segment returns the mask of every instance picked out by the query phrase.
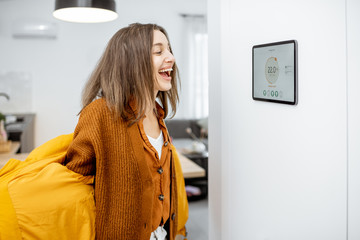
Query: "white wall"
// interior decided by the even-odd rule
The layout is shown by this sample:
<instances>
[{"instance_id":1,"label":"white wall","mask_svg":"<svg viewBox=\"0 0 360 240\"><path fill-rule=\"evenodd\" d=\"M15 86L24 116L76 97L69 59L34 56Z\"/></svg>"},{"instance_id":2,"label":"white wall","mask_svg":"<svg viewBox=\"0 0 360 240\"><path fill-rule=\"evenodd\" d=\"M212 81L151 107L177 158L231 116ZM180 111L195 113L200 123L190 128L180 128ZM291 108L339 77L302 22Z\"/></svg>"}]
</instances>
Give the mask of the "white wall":
<instances>
[{"instance_id":1,"label":"white wall","mask_svg":"<svg viewBox=\"0 0 360 240\"><path fill-rule=\"evenodd\" d=\"M221 40L222 38L222 30L226 30L221 23L222 9L220 1L214 0L208 0L208 43L209 51L208 55L209 73L209 112L208 125L211 133L209 136L209 157L208 172L210 173L208 186L209 190L208 200L209 208L209 234L210 239L217 240L221 240L222 218L222 197L223 189L225 192L226 186L222 184L222 155L223 137L226 136L222 134L221 110L222 104L222 77L221 73L222 69L222 51L223 45Z\"/></svg>"},{"instance_id":2,"label":"white wall","mask_svg":"<svg viewBox=\"0 0 360 240\"><path fill-rule=\"evenodd\" d=\"M5 0L0 2L0 73L15 72L26 72L31 74L33 91L31 112L36 113L35 136L35 142L37 146L58 135L72 132L77 122L77 114L80 109L80 100L82 87L93 69L108 41L117 30L134 22L146 23L150 22L159 24L167 29L181 73L181 66L187 61L184 53L182 37L183 23L180 13L195 14L206 14L206 0L186 1L171 1L159 0L149 1L145 0L117 1L117 9L120 16L115 22L95 24L80 24L63 22L53 18L52 13L55 1L43 0ZM57 40L25 39L14 39L11 35L13 22L23 19L30 20L41 20L51 22L55 22L60 26ZM177 117L185 117L180 105ZM182 93L181 98L186 98L186 93Z\"/></svg>"},{"instance_id":3,"label":"white wall","mask_svg":"<svg viewBox=\"0 0 360 240\"><path fill-rule=\"evenodd\" d=\"M221 211L210 209L210 225L217 229L210 229L210 239L279 240L332 240L359 239L360 207L359 180L359 135L359 63L359 4L354 0L348 0L349 17L346 18L346 0L293 1L279 0L268 1L264 0L245 1L229 0L208 0L208 19L215 19L215 26L209 25L209 39L214 38L218 40L209 42L210 55L220 55L218 61L209 59L214 64L218 63L218 68L210 67L210 89L216 85L220 91L210 91L210 99L218 99L221 107L210 105L210 121L218 122L218 126L210 125L210 149L217 154L217 158L210 159L210 182L221 181L221 189L210 186L210 207L215 203L220 203ZM262 102L252 100L251 51L253 45L291 39L298 40L299 65L299 104L292 106ZM349 95L347 95L347 50L346 19L350 22L348 31L349 43ZM354 197L349 206L349 235L347 239L348 175L350 192ZM348 172L348 154L350 163L357 168ZM219 125L221 133L219 138L211 140L212 133L219 134ZM215 145L216 140L220 150L212 150ZM216 228L218 219L222 219L221 226ZM216 172L216 168L221 170L221 176ZM350 210L357 210L354 214Z\"/></svg>"},{"instance_id":4,"label":"white wall","mask_svg":"<svg viewBox=\"0 0 360 240\"><path fill-rule=\"evenodd\" d=\"M359 16L360 8L360 2L357 0L347 0L347 38L348 46L347 44L348 62L348 143L348 167L349 181L348 185L349 189L349 205L348 209L349 221L349 240L356 240L360 239L360 230L359 226L360 222L360 147L360 93L359 95L360 83L359 79L360 73L360 45L359 47L360 39L360 14Z\"/></svg>"}]
</instances>

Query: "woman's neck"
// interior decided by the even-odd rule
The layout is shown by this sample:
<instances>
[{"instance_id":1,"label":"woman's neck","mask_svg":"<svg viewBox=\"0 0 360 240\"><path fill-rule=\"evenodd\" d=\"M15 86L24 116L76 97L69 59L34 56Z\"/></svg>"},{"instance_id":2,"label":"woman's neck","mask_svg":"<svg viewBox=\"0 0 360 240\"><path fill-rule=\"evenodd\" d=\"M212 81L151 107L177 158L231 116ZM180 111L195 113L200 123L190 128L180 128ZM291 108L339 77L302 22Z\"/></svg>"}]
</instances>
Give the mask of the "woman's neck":
<instances>
[{"instance_id":1,"label":"woman's neck","mask_svg":"<svg viewBox=\"0 0 360 240\"><path fill-rule=\"evenodd\" d=\"M146 106L145 113L146 116L149 116L155 113L155 107L156 109L155 105L156 107L155 103L153 104L149 104Z\"/></svg>"},{"instance_id":2,"label":"woman's neck","mask_svg":"<svg viewBox=\"0 0 360 240\"><path fill-rule=\"evenodd\" d=\"M155 104L151 104L153 105L150 105L146 108L145 113L146 116L143 121L144 130L147 135L153 137L151 138L156 138L159 136L160 132L160 128L158 122L158 120L155 109Z\"/></svg>"}]
</instances>

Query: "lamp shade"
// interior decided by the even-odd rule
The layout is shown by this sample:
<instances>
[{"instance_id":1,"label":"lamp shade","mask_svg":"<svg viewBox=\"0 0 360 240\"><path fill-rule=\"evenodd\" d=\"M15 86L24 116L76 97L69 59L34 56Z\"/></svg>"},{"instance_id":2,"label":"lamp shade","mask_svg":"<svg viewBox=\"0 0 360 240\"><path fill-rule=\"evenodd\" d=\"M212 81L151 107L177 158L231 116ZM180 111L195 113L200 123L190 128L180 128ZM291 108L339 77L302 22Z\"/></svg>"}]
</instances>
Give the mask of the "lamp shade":
<instances>
[{"instance_id":1,"label":"lamp shade","mask_svg":"<svg viewBox=\"0 0 360 240\"><path fill-rule=\"evenodd\" d=\"M55 0L55 9L53 13L53 16L58 19L65 21L72 22L87 23L106 22L115 20L119 16L116 12L116 4L114 0Z\"/></svg>"}]
</instances>

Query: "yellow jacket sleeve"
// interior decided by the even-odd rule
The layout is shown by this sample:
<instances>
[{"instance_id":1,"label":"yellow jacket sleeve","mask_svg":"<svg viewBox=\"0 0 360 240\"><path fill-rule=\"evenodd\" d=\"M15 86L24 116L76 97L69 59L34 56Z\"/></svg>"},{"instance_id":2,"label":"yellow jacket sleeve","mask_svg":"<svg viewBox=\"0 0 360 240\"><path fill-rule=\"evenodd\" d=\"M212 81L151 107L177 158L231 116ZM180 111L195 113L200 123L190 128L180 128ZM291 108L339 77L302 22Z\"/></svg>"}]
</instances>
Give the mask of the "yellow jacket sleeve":
<instances>
[{"instance_id":1,"label":"yellow jacket sleeve","mask_svg":"<svg viewBox=\"0 0 360 240\"><path fill-rule=\"evenodd\" d=\"M66 151L72 139L72 134L67 135L63 135L51 140L33 151L24 162L12 159L0 170L0 239L71 239L95 239L95 207L93 195L93 187L90 185L93 181L93 177L86 177L71 171L62 165L65 157Z\"/></svg>"},{"instance_id":2,"label":"yellow jacket sleeve","mask_svg":"<svg viewBox=\"0 0 360 240\"><path fill-rule=\"evenodd\" d=\"M0 239L33 239L36 235L36 239L95 239L95 210L93 182L93 176L86 176L73 172L63 165L67 150L73 138L73 134L58 136L31 152L27 159L23 162L12 158L0 171ZM188 218L188 204L183 175L179 158L174 146L172 150L177 178L178 200L178 226L177 233L186 236L185 224Z\"/></svg>"},{"instance_id":3,"label":"yellow jacket sleeve","mask_svg":"<svg viewBox=\"0 0 360 240\"><path fill-rule=\"evenodd\" d=\"M178 192L178 233L176 234L180 234L186 237L187 235L185 225L188 219L188 202L185 188L185 184L182 170L180 160L175 147L172 144L172 151L175 164L176 179Z\"/></svg>"}]
</instances>

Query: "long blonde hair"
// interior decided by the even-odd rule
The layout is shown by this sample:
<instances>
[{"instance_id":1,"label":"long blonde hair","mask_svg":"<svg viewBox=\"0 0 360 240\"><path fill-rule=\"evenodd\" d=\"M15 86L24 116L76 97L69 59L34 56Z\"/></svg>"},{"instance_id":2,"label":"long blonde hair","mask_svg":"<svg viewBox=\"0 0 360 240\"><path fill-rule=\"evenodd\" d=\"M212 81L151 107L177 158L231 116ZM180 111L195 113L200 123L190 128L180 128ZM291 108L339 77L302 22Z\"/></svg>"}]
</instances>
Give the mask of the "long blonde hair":
<instances>
[{"instance_id":1,"label":"long blonde hair","mask_svg":"<svg viewBox=\"0 0 360 240\"><path fill-rule=\"evenodd\" d=\"M153 36L154 30L159 30L169 39L165 29L155 24L145 24L135 23L119 30L110 40L104 52L92 74L86 84L82 96L82 110L95 99L99 97L105 98L109 108L113 111L114 116L120 116L126 121L137 122L145 114L145 110L150 101L155 102L154 90L155 78L155 74L152 61L152 54ZM165 92L159 91L157 96L163 107L166 117L168 113L168 100L170 103L173 115L175 115L177 106L179 99L177 87L178 75L178 70L175 63L171 74L172 80L171 79L172 88ZM137 111L134 116L130 106L130 101L135 101ZM172 54L171 45L170 50Z\"/></svg>"}]
</instances>

